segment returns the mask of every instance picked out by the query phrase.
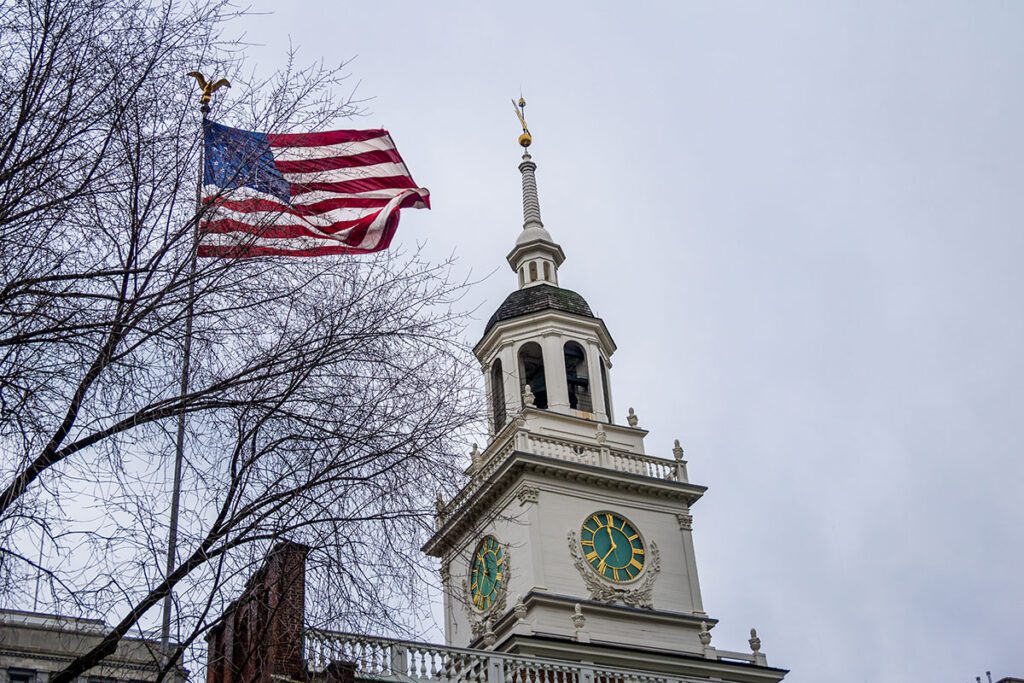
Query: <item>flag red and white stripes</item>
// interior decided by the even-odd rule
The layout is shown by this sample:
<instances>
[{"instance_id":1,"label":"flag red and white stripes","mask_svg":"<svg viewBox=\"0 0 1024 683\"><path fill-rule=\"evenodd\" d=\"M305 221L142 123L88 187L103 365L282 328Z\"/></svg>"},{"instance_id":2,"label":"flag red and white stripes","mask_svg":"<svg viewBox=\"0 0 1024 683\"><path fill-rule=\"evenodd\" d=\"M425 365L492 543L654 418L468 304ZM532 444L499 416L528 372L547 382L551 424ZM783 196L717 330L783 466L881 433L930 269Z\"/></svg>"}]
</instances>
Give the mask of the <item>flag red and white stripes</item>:
<instances>
[{"instance_id":1,"label":"flag red and white stripes","mask_svg":"<svg viewBox=\"0 0 1024 683\"><path fill-rule=\"evenodd\" d=\"M200 228L198 255L202 257L243 257L263 255L317 256L327 254L374 252L386 248L393 237L401 208L429 208L429 191L416 186L388 131L380 129L290 134L255 133L207 122L204 131L205 162L202 201L209 206Z\"/></svg>"}]
</instances>

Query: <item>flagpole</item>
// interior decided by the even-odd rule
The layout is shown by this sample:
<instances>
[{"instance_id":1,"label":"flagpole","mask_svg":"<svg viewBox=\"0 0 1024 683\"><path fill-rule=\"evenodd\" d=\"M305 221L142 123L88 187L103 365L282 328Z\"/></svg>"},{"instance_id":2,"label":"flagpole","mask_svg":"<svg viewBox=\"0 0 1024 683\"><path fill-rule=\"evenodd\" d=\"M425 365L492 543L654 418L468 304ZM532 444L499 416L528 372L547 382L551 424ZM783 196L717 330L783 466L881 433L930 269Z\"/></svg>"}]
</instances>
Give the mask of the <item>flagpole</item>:
<instances>
[{"instance_id":1,"label":"flagpole","mask_svg":"<svg viewBox=\"0 0 1024 683\"><path fill-rule=\"evenodd\" d=\"M199 163L196 191L196 213L192 244L190 248L183 354L179 388L179 396L184 399L189 387L197 254L199 235L199 219L202 209L201 202L205 162L204 147L204 133L210 110L212 92L223 85L230 87L225 79L209 85L199 72L192 72L188 75L195 77L202 89L200 100L201 121ZM173 485L167 547L165 579L169 578L175 567L177 544L186 417L183 405L177 423ZM170 660L170 629L173 604L173 587L169 587L163 601L161 636L161 648L166 666Z\"/></svg>"}]
</instances>

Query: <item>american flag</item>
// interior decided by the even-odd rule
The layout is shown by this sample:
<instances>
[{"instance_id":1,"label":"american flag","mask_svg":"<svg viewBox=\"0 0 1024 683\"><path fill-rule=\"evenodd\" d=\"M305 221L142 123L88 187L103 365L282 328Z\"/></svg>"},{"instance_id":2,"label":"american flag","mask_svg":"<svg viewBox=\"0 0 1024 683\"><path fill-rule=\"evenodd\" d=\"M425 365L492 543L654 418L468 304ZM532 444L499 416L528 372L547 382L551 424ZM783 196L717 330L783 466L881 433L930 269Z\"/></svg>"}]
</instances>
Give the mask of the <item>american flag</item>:
<instances>
[{"instance_id":1,"label":"american flag","mask_svg":"<svg viewBox=\"0 0 1024 683\"><path fill-rule=\"evenodd\" d=\"M200 228L198 251L199 257L246 257L266 255L314 256L333 254L374 252L388 247L396 229L401 208L429 208L429 191L416 185L387 130L344 130L314 133L270 134L247 131L207 121L204 125L204 165L201 197L206 209Z\"/></svg>"}]
</instances>

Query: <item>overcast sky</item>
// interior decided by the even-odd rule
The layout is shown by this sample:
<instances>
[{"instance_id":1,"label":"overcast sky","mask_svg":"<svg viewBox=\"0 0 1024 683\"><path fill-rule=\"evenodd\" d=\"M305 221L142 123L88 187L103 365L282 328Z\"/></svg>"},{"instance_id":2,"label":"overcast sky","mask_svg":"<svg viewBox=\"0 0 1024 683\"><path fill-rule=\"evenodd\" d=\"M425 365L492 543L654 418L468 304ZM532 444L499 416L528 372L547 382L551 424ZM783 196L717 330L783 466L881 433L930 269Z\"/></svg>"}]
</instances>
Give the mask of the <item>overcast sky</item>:
<instances>
[{"instance_id":1,"label":"overcast sky","mask_svg":"<svg viewBox=\"0 0 1024 683\"><path fill-rule=\"evenodd\" d=\"M749 626L757 626L770 664L792 669L788 682L965 682L991 668L994 676L1024 675L1024 541L1021 487L1024 482L1024 318L1022 314L1024 233L1024 2L847 2L501 3L255 2L254 9L274 13L245 20L254 64L276 68L289 39L301 48L299 61L356 59L350 67L371 114L348 127L388 127L418 181L432 190L433 211L405 212L397 242L423 242L437 259L455 250L462 270L490 276L466 305L482 304L471 338L515 284L504 260L521 226L516 121L508 99L526 95L545 225L567 253L560 284L584 295L619 343L611 378L619 417L632 405L649 433L648 451L669 457L673 437L686 447L691 479L710 488L694 510L696 550L706 609L719 620L714 645L745 650Z\"/></svg>"}]
</instances>

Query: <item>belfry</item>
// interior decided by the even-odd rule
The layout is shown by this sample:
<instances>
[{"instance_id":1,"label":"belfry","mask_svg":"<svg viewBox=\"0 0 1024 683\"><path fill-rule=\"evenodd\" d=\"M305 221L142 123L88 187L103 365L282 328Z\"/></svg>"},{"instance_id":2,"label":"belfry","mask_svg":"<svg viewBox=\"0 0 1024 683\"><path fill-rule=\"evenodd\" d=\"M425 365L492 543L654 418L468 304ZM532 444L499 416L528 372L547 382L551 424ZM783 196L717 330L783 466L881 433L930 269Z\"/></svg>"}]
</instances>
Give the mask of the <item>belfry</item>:
<instances>
[{"instance_id":1,"label":"belfry","mask_svg":"<svg viewBox=\"0 0 1024 683\"><path fill-rule=\"evenodd\" d=\"M488 401L490 436L485 449L473 451L465 485L451 501L438 501L436 530L423 550L439 559L445 598L446 646L481 650L536 662L566 673L565 681L647 679L668 680L779 681L787 671L768 666L753 628L747 652L727 651L711 645L715 619L704 610L692 537L692 508L707 488L690 482L682 448L677 440L670 459L646 454L643 430L631 408L622 425L616 421L612 390L611 358L617 348L609 330L580 294L561 286L558 270L567 257L542 222L534 161L528 149L532 142L521 98L516 109L521 122L523 227L507 257L518 284L489 319L474 351L483 371ZM518 666L502 657L503 667Z\"/></svg>"}]
</instances>

